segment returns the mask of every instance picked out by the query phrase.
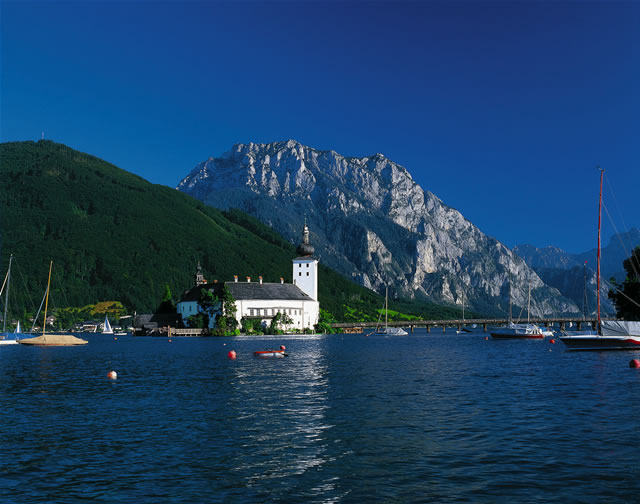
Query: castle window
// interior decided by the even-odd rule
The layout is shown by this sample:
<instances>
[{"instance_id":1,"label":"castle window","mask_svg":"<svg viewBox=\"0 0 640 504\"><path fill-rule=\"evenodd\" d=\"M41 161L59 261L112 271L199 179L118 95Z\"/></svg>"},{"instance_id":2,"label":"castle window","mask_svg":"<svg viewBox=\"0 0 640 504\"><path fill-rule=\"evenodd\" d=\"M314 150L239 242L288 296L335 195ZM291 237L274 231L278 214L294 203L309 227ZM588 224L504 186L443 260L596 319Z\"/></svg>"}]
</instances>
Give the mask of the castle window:
<instances>
[{"instance_id":1,"label":"castle window","mask_svg":"<svg viewBox=\"0 0 640 504\"><path fill-rule=\"evenodd\" d=\"M306 265L307 269L309 267L309 263L307 263Z\"/></svg>"},{"instance_id":2,"label":"castle window","mask_svg":"<svg viewBox=\"0 0 640 504\"><path fill-rule=\"evenodd\" d=\"M303 273L299 272L299 276L303 275L301 274Z\"/></svg>"},{"instance_id":3,"label":"castle window","mask_svg":"<svg viewBox=\"0 0 640 504\"><path fill-rule=\"evenodd\" d=\"M309 276L309 272L308 273L307 271L306 276Z\"/></svg>"}]
</instances>

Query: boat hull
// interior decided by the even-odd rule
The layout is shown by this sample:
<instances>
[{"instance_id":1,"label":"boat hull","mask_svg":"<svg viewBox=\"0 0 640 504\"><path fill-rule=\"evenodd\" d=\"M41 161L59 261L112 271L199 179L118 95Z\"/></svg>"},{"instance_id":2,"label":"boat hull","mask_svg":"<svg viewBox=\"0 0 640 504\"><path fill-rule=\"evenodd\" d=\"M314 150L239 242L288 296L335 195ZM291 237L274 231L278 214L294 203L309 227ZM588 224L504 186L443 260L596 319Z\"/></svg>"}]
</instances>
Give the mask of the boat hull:
<instances>
[{"instance_id":1,"label":"boat hull","mask_svg":"<svg viewBox=\"0 0 640 504\"><path fill-rule=\"evenodd\" d=\"M541 333L526 334L508 333L490 333L493 339L544 339L545 336Z\"/></svg>"},{"instance_id":2,"label":"boat hull","mask_svg":"<svg viewBox=\"0 0 640 504\"><path fill-rule=\"evenodd\" d=\"M258 358L283 358L287 356L288 356L285 352L284 350L270 350L266 351L258 351L254 352L254 356Z\"/></svg>"},{"instance_id":3,"label":"boat hull","mask_svg":"<svg viewBox=\"0 0 640 504\"><path fill-rule=\"evenodd\" d=\"M74 346L87 344L86 340L81 339L69 334L54 334L50 335L42 336L17 340L20 345L40 346Z\"/></svg>"},{"instance_id":4,"label":"boat hull","mask_svg":"<svg viewBox=\"0 0 640 504\"><path fill-rule=\"evenodd\" d=\"M570 336L560 336L559 339L566 345L568 350L591 350L595 351L604 350L640 350L640 337L636 336L613 336L583 335L579 336L574 335Z\"/></svg>"}]
</instances>

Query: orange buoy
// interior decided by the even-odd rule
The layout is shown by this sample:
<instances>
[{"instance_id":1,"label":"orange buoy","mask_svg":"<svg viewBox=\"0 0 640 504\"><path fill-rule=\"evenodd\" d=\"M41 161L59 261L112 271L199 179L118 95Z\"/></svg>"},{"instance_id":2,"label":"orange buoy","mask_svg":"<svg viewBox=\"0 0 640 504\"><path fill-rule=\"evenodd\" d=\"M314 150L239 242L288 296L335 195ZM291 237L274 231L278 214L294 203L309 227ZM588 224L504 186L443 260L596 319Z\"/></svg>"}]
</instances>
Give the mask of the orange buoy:
<instances>
[{"instance_id":1,"label":"orange buoy","mask_svg":"<svg viewBox=\"0 0 640 504\"><path fill-rule=\"evenodd\" d=\"M282 350L286 350L286 346L284 345L280 345L280 349Z\"/></svg>"},{"instance_id":2,"label":"orange buoy","mask_svg":"<svg viewBox=\"0 0 640 504\"><path fill-rule=\"evenodd\" d=\"M232 359L236 359L237 355L235 351L233 350L232 350L228 352L228 358L234 360Z\"/></svg>"},{"instance_id":3,"label":"orange buoy","mask_svg":"<svg viewBox=\"0 0 640 504\"><path fill-rule=\"evenodd\" d=\"M629 367L632 368L640 368L640 360L636 359L632 359L629 364Z\"/></svg>"},{"instance_id":4,"label":"orange buoy","mask_svg":"<svg viewBox=\"0 0 640 504\"><path fill-rule=\"evenodd\" d=\"M553 339L551 339L548 341L552 344L555 344L555 339L551 338Z\"/></svg>"},{"instance_id":5,"label":"orange buoy","mask_svg":"<svg viewBox=\"0 0 640 504\"><path fill-rule=\"evenodd\" d=\"M115 338L113 339L117 341L117 337L113 337Z\"/></svg>"},{"instance_id":6,"label":"orange buoy","mask_svg":"<svg viewBox=\"0 0 640 504\"><path fill-rule=\"evenodd\" d=\"M113 380L117 379L117 373L113 370L107 373L108 380L109 379Z\"/></svg>"},{"instance_id":7,"label":"orange buoy","mask_svg":"<svg viewBox=\"0 0 640 504\"><path fill-rule=\"evenodd\" d=\"M171 344L172 340L173 339L168 339L168 343L169 341Z\"/></svg>"},{"instance_id":8,"label":"orange buoy","mask_svg":"<svg viewBox=\"0 0 640 504\"><path fill-rule=\"evenodd\" d=\"M488 340L490 339L487 337L484 338L486 342Z\"/></svg>"}]
</instances>

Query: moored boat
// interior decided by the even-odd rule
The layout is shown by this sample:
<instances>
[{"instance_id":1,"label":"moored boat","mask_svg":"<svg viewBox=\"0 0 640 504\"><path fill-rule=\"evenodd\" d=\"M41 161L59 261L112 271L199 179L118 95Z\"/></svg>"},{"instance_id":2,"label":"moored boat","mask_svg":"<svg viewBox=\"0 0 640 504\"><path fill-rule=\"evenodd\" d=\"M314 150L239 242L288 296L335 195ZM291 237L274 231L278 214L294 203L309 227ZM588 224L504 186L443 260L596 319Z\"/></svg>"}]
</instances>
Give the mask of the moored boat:
<instances>
[{"instance_id":1,"label":"moored boat","mask_svg":"<svg viewBox=\"0 0 640 504\"><path fill-rule=\"evenodd\" d=\"M490 333L492 338L497 339L544 339L545 336L542 330L535 324L522 324L510 323L507 327L494 328Z\"/></svg>"},{"instance_id":2,"label":"moored boat","mask_svg":"<svg viewBox=\"0 0 640 504\"><path fill-rule=\"evenodd\" d=\"M388 288L386 288L385 293L385 327L379 327L379 322L374 332L367 334L367 336L375 335L392 336L405 336L409 334L403 329L399 327L388 327Z\"/></svg>"},{"instance_id":3,"label":"moored boat","mask_svg":"<svg viewBox=\"0 0 640 504\"><path fill-rule=\"evenodd\" d=\"M530 286L529 284L527 315L527 324L515 323L511 320L511 286L509 290L509 322L507 326L493 328L490 332L492 338L497 339L544 339L546 335L544 331L540 327L535 324L529 323L530 301Z\"/></svg>"},{"instance_id":4,"label":"moored boat","mask_svg":"<svg viewBox=\"0 0 640 504\"><path fill-rule=\"evenodd\" d=\"M266 350L264 351L256 351L254 352L254 356L260 358L279 358L288 357L288 353L287 355L284 350Z\"/></svg>"},{"instance_id":5,"label":"moored boat","mask_svg":"<svg viewBox=\"0 0 640 504\"><path fill-rule=\"evenodd\" d=\"M640 350L640 322L630 321L601 321L600 328L600 332L596 331L565 331L560 338L569 350Z\"/></svg>"},{"instance_id":6,"label":"moored boat","mask_svg":"<svg viewBox=\"0 0 640 504\"><path fill-rule=\"evenodd\" d=\"M114 332L109 322L108 317L109 316L105 315L105 321L104 319L102 334L110 334L108 335L114 334Z\"/></svg>"},{"instance_id":7,"label":"moored boat","mask_svg":"<svg viewBox=\"0 0 640 504\"><path fill-rule=\"evenodd\" d=\"M597 247L597 269L596 273L597 281L597 331L564 331L559 338L570 350L640 350L640 321L606 321L601 319L600 307L600 272L601 250L601 226L602 192L604 170L601 168L598 224Z\"/></svg>"},{"instance_id":8,"label":"moored boat","mask_svg":"<svg viewBox=\"0 0 640 504\"><path fill-rule=\"evenodd\" d=\"M87 341L76 337L68 333L54 334L46 335L46 326L49 291L53 261L51 261L50 265L46 297L43 325L43 331L41 336L19 339L18 343L23 345L38 346L74 346L87 344Z\"/></svg>"}]
</instances>

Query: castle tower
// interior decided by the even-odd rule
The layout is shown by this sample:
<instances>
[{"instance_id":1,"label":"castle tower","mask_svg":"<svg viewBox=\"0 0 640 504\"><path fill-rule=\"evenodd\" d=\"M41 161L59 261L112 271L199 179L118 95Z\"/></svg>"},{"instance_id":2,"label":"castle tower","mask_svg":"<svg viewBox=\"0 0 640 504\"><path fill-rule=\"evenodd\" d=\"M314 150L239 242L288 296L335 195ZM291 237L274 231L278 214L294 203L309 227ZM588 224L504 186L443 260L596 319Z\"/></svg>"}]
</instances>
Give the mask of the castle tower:
<instances>
[{"instance_id":1,"label":"castle tower","mask_svg":"<svg viewBox=\"0 0 640 504\"><path fill-rule=\"evenodd\" d=\"M302 237L302 242L296 249L298 256L293 261L293 283L314 300L318 301L318 260L313 257L314 252L314 248L309 242L309 230L305 222Z\"/></svg>"}]
</instances>

